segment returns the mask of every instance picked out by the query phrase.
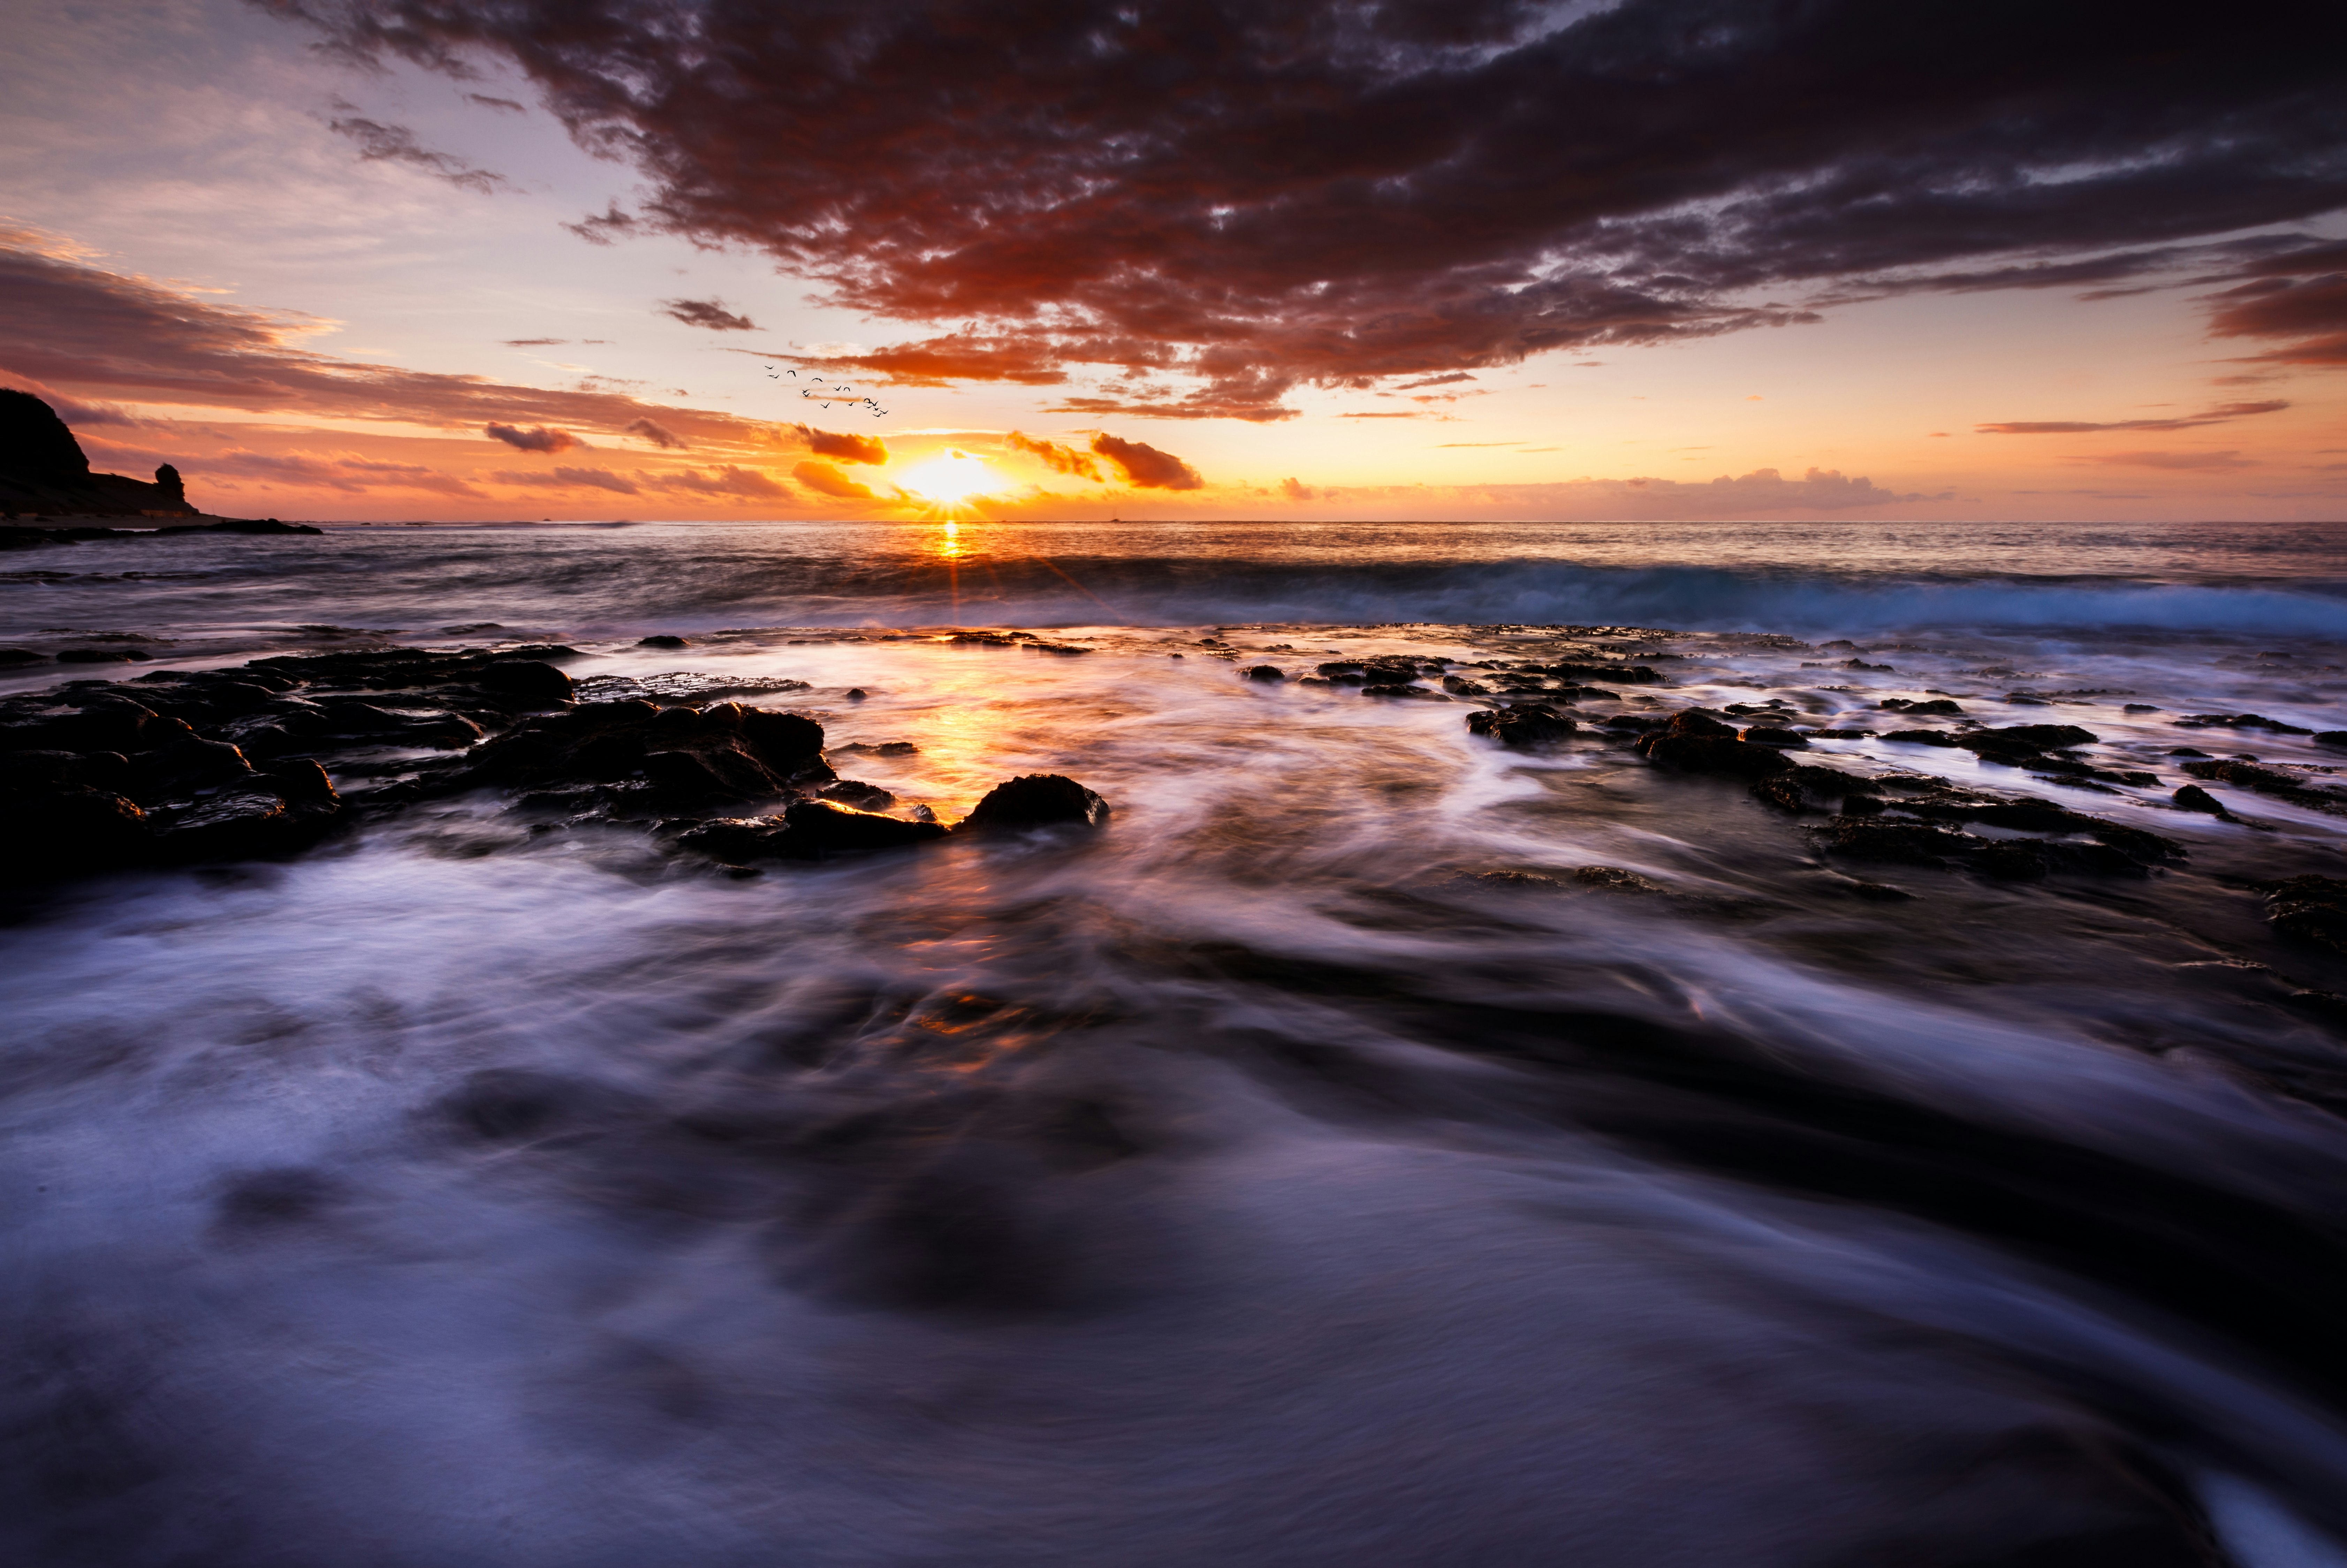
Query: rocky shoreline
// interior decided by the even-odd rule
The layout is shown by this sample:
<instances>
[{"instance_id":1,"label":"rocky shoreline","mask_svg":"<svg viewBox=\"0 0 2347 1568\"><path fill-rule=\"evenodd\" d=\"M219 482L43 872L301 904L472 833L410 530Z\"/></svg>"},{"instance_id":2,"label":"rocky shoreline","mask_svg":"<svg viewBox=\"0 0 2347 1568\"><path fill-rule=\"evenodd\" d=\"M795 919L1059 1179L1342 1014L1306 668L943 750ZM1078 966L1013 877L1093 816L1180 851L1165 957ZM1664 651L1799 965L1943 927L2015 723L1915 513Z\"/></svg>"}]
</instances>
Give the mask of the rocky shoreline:
<instances>
[{"instance_id":1,"label":"rocky shoreline","mask_svg":"<svg viewBox=\"0 0 2347 1568\"><path fill-rule=\"evenodd\" d=\"M595 823L642 832L664 853L750 875L757 866L915 847L962 832L1105 823L1108 803L1075 781L1045 774L1007 780L957 825L836 770L820 718L754 702L806 688L790 679L733 683L695 672L575 680L560 667L582 655L566 645L437 651L397 647L272 656L219 671L158 670L125 680L87 679L0 701L0 805L9 845L0 884L26 892L107 871L290 857L358 823L430 801L488 796L536 835ZM1307 673L1242 661L1212 637L1198 645L1251 682L1319 684L1376 701L1460 702L1468 733L1503 751L1539 752L1593 745L1638 757L1660 772L1734 781L1770 809L1807 818L1815 854L1861 897L1901 901L1909 892L1872 878L1895 866L1959 871L2005 884L2064 876L2141 878L2188 859L2178 839L2021 792L1983 788L1898 764L1862 774L1802 761L1813 740L1875 739L1963 753L2046 784L2087 791L2158 784L2153 774L2096 757L2097 734L2075 723L1983 724L1950 699L1882 699L1879 728L1809 728L1781 701L1656 710L1665 681L1648 663L1390 657L1326 661ZM2347 880L2308 874L2261 886L2276 930L2347 953ZM2347 815L2347 794L2298 773L2178 747L2188 776ZM2243 821L2199 784L2183 784L2171 797L2177 810ZM2305 730L2251 714L2185 716L2185 728ZM1636 688L1644 709L1596 715L1579 704L1620 705L1624 687ZM1010 633L957 637L1015 645Z\"/></svg>"},{"instance_id":2,"label":"rocky shoreline","mask_svg":"<svg viewBox=\"0 0 2347 1568\"><path fill-rule=\"evenodd\" d=\"M820 861L842 854L914 845L963 832L1104 824L1110 808L1095 793L1055 774L1007 780L951 829L921 805L890 815L896 798L879 786L841 777L825 755L825 729L815 718L713 698L720 682L689 676L616 684L641 693L585 699L559 662L579 656L569 648L542 644L496 651L385 650L272 657L222 671L158 671L127 681L85 680L0 701L0 810L6 825L0 884L26 889L110 871L289 856L361 820L426 801L491 792L539 828L602 822L650 830L663 845L739 867L756 861ZM755 692L803 686L788 681L757 684Z\"/></svg>"}]
</instances>

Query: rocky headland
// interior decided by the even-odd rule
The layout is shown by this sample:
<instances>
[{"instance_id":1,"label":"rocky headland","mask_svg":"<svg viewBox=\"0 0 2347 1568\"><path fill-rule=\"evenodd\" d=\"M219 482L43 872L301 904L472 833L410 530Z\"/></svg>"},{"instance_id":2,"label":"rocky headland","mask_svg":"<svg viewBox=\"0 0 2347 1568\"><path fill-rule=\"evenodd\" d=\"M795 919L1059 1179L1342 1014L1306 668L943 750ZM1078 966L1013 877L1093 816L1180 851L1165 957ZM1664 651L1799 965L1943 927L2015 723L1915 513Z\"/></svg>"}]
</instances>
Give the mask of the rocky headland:
<instances>
[{"instance_id":1,"label":"rocky headland","mask_svg":"<svg viewBox=\"0 0 2347 1568\"><path fill-rule=\"evenodd\" d=\"M199 532L251 534L322 532L317 528L267 519L224 518L209 516L189 500L180 475L171 464L160 465L152 482L93 471L77 440L46 401L20 390L0 388L0 549L102 538L164 536ZM135 519L160 523L159 527L138 528L108 528L100 519Z\"/></svg>"}]
</instances>

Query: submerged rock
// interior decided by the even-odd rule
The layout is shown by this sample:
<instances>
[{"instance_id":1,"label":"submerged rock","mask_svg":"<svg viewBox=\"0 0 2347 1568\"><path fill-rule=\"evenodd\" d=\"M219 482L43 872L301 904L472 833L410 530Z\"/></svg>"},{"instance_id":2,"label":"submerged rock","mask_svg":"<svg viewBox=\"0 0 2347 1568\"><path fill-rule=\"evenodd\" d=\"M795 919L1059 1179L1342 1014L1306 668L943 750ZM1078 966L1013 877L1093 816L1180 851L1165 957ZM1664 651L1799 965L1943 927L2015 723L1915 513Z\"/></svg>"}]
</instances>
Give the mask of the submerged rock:
<instances>
[{"instance_id":1,"label":"submerged rock","mask_svg":"<svg viewBox=\"0 0 2347 1568\"><path fill-rule=\"evenodd\" d=\"M2347 880L2319 875L2301 875L2270 886L2267 890L2266 917L2274 928L2284 935L2347 955Z\"/></svg>"}]
</instances>

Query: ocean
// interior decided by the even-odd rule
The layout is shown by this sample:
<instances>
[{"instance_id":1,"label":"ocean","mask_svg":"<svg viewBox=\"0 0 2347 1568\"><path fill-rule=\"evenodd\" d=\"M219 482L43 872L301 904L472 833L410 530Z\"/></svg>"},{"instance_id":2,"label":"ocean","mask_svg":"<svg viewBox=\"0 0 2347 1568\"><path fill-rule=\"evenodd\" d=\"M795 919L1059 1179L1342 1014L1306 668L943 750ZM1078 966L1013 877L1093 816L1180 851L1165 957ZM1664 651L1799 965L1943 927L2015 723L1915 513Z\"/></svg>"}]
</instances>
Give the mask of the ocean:
<instances>
[{"instance_id":1,"label":"ocean","mask_svg":"<svg viewBox=\"0 0 2347 1568\"><path fill-rule=\"evenodd\" d=\"M0 1293L12 1371L0 1399L0 1558L26 1564L584 1568L1083 1564L2323 1565L2347 1564L2347 957L2322 916L2278 919L2289 879L2346 877L2347 560L2338 528L2255 525L992 523L337 526L322 537L101 541L0 556L0 642L43 657L0 673L0 696L323 651L560 646L582 693L725 691L817 719L834 767L948 824L1014 775L1065 774L1109 801L1109 823L800 865L730 866L672 852L642 824L553 819L490 792L383 805L300 856L113 874L12 894L0 952ZM1638 749L1693 708L1866 784L1839 812ZM1505 745L1466 723L1513 693L1578 725L1549 744ZM391 746L336 773L358 804L415 758ZM1957 741L2049 724L2088 733L2011 756ZM1421 671L1399 695L1367 695L1359 669Z\"/></svg>"}]
</instances>

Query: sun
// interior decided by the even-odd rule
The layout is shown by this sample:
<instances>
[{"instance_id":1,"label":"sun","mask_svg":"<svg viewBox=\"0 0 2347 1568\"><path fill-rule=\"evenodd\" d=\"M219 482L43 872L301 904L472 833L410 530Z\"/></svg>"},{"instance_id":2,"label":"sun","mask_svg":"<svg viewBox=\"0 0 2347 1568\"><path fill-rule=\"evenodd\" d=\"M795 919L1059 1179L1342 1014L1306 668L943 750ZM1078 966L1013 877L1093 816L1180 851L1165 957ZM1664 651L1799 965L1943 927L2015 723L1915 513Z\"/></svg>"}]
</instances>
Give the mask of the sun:
<instances>
[{"instance_id":1,"label":"sun","mask_svg":"<svg viewBox=\"0 0 2347 1568\"><path fill-rule=\"evenodd\" d=\"M928 501L947 506L957 505L987 489L995 477L989 465L956 448L910 468L897 477L897 485Z\"/></svg>"}]
</instances>

